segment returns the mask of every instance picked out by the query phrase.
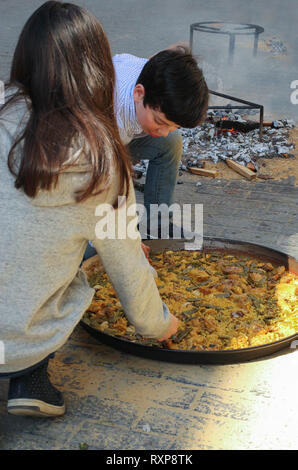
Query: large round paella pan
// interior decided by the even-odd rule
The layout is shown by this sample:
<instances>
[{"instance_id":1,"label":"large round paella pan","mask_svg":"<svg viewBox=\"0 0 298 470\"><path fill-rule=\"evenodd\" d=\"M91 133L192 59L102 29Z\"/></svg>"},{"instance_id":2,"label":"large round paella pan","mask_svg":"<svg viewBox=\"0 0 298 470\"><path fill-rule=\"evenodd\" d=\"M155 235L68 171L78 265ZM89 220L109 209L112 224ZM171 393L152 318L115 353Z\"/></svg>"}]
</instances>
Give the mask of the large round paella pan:
<instances>
[{"instance_id":1,"label":"large round paella pan","mask_svg":"<svg viewBox=\"0 0 298 470\"><path fill-rule=\"evenodd\" d=\"M144 242L150 247L150 257L158 264L164 254L175 259L178 255L184 259L183 270L185 274L179 277L185 279L188 298L183 300L188 301L191 308L183 312L183 318L189 327L181 331L189 333L190 339L192 325L200 325L197 329L212 332L212 312L214 317L214 323L220 324L222 312L229 312L230 319L229 324L235 329L238 343L232 337L232 342L223 336L219 336L220 342L206 346L205 337L198 335L199 346L187 349L187 344L192 344L188 339L183 348L179 350L175 339L167 343L151 342L141 338L137 335L119 334L110 328L103 328L98 322L89 320L97 315L88 310L80 323L91 335L103 343L124 352L151 359L171 362L191 364L224 364L248 361L272 354L287 348L295 348L298 343L298 307L297 302L298 282L296 276L291 289L291 314L292 328L283 330L291 332L276 336L276 321L269 308L276 309L276 304L267 302L265 310L260 310L263 319L254 323L253 327L262 331L262 325L269 325L268 340L260 345L256 340L245 344L238 348L239 336L235 324L241 331L241 322L245 321L245 306L239 307L237 311L229 310L228 302L231 292L231 297L241 300L241 294L236 294L240 284L231 281L237 278L237 273L241 270L241 281L247 283L249 288L248 301L255 313L262 300L251 293L262 291L257 281L266 279L266 286L271 287L271 293L276 289L271 286L277 286L281 281L281 275L274 274L280 272L298 275L298 261L284 253L262 246L245 242L216 238L205 237L202 249L196 253L192 249L188 252L184 250L185 245L183 240L152 240ZM204 269L200 266L200 276L206 275L204 271L213 269L213 264L221 267L221 275L220 282L214 283L204 281L204 277L196 277L196 281L189 275L197 272L193 261L194 257L205 261ZM83 268L90 279L90 275L103 270L97 255L84 262ZM211 294L206 298L216 297L217 305L202 304L201 300L211 285L228 286L222 291L218 291L215 295ZM197 320L189 321L191 312L201 307L200 316ZM258 260L257 264L251 262L250 258ZM202 293L201 298L196 298L197 292ZM240 259L240 264L231 262ZM224 308L220 302L226 302ZM222 349L218 344L226 345ZM288 301L284 294L283 300ZM228 347L234 342L234 347ZM172 273L175 269L169 269ZM232 290L226 290L232 286ZM160 292L162 297L163 288ZM172 291L169 295L173 296Z\"/></svg>"}]
</instances>

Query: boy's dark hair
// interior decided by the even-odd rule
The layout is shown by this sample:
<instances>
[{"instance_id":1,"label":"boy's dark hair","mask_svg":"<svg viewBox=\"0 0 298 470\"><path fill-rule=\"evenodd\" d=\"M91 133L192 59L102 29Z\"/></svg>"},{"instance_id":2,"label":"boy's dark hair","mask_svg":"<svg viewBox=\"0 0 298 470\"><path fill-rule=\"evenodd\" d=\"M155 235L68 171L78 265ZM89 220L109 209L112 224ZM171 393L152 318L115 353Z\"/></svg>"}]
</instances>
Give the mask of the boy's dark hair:
<instances>
[{"instance_id":1,"label":"boy's dark hair","mask_svg":"<svg viewBox=\"0 0 298 470\"><path fill-rule=\"evenodd\" d=\"M200 124L205 118L208 106L209 91L202 72L189 50L184 48L175 50L165 50L160 52L151 58L144 66L136 84L140 83L144 86L145 94L143 105L164 113L167 119L184 128L193 128Z\"/></svg>"}]
</instances>

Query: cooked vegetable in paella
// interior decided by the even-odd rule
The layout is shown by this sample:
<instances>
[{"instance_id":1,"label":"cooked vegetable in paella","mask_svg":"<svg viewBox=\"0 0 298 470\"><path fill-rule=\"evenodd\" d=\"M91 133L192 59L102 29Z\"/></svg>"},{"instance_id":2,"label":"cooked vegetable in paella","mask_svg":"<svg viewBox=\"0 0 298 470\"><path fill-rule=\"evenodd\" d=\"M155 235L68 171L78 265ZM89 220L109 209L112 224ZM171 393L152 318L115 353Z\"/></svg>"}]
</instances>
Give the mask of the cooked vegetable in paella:
<instances>
[{"instance_id":1,"label":"cooked vegetable in paella","mask_svg":"<svg viewBox=\"0 0 298 470\"><path fill-rule=\"evenodd\" d=\"M89 283L96 291L92 302L82 321L104 333L146 345L164 348L183 350L221 350L245 348L274 342L298 332L298 276L285 270L285 266L277 266L268 262L246 256L216 252L172 251L168 250L151 255L150 261L158 274L156 281L161 297L171 311L179 320L178 332L164 343L139 336L127 319L107 274L100 270L89 277Z\"/></svg>"}]
</instances>

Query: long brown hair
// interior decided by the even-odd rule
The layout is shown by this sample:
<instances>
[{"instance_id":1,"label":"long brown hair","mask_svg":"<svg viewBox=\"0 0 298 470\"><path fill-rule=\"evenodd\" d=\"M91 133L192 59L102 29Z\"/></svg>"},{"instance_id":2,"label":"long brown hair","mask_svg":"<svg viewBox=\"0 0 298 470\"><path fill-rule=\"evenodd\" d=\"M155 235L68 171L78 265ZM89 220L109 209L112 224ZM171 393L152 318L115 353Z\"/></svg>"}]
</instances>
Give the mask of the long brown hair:
<instances>
[{"instance_id":1,"label":"long brown hair","mask_svg":"<svg viewBox=\"0 0 298 470\"><path fill-rule=\"evenodd\" d=\"M83 140L85 152L92 167L91 177L86 186L76 193L76 202L82 201L105 190L108 186L112 161L120 177L119 195L128 195L131 168L130 159L125 147L121 142L114 113L114 92L115 76L109 44L101 25L96 18L80 7L72 4L55 1L47 1L28 19L20 35L13 58L9 85L18 89L2 108L12 104L20 98L30 98L30 117L23 132L14 143L9 153L8 162L9 169L16 176L15 187L20 188L30 197L35 197L39 189L49 190L57 184L59 173L69 157L69 150L75 139ZM23 142L22 155L18 170L16 170L15 148ZM113 205L117 208L117 200Z\"/></svg>"}]
</instances>

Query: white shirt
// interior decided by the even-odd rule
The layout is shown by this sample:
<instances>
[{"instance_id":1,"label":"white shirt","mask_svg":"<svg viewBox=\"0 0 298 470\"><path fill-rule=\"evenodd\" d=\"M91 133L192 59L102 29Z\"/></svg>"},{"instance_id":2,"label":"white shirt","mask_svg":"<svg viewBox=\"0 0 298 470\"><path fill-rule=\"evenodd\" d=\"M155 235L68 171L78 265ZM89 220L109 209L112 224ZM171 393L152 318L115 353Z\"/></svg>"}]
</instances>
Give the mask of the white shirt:
<instances>
[{"instance_id":1,"label":"white shirt","mask_svg":"<svg viewBox=\"0 0 298 470\"><path fill-rule=\"evenodd\" d=\"M134 89L138 78L142 70L148 59L136 57L130 54L118 54L113 57L113 62L116 76L115 97L115 111L120 135L122 142L126 145L133 139L137 137L144 137L146 135L137 119L134 102Z\"/></svg>"}]
</instances>

